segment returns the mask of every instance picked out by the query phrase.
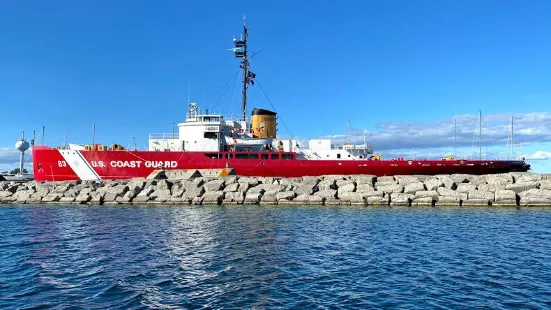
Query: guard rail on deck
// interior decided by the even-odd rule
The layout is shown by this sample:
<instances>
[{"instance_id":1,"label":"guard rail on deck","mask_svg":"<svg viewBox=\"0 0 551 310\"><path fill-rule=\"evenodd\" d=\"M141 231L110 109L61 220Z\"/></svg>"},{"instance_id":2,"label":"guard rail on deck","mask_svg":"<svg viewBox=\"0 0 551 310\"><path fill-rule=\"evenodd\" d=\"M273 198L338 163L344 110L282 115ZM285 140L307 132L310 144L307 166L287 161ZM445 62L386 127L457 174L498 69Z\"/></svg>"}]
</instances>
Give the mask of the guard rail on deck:
<instances>
[{"instance_id":1,"label":"guard rail on deck","mask_svg":"<svg viewBox=\"0 0 551 310\"><path fill-rule=\"evenodd\" d=\"M179 134L175 133L150 133L149 135L149 139L179 139Z\"/></svg>"}]
</instances>

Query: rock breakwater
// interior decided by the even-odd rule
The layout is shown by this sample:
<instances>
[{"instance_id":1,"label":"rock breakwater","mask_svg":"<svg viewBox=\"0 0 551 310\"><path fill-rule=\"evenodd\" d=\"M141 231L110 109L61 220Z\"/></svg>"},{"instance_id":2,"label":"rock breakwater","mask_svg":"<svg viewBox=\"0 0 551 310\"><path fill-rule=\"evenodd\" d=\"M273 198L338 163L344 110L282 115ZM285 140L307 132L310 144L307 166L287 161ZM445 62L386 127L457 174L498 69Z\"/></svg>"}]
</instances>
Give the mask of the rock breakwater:
<instances>
[{"instance_id":1,"label":"rock breakwater","mask_svg":"<svg viewBox=\"0 0 551 310\"><path fill-rule=\"evenodd\" d=\"M237 204L337 205L430 206L551 206L551 174L517 173L508 173L479 176L474 175L398 176L383 176L359 175L355 176L331 175L319 177L286 178L229 176L216 178L196 177L184 180L173 180L169 179L151 180L139 179L120 181L28 182L24 183L0 182L0 204L88 204L95 205L132 204L176 204L180 205Z\"/></svg>"}]
</instances>

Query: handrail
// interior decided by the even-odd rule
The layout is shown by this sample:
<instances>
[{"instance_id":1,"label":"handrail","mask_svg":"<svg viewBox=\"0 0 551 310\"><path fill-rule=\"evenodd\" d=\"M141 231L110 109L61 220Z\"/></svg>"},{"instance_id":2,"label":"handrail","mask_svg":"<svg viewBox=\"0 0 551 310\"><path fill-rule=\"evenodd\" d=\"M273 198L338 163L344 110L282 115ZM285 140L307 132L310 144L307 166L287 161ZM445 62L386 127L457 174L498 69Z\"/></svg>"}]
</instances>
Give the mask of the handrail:
<instances>
[{"instance_id":1,"label":"handrail","mask_svg":"<svg viewBox=\"0 0 551 310\"><path fill-rule=\"evenodd\" d=\"M177 133L150 133L149 135L149 139L179 139L179 134Z\"/></svg>"}]
</instances>

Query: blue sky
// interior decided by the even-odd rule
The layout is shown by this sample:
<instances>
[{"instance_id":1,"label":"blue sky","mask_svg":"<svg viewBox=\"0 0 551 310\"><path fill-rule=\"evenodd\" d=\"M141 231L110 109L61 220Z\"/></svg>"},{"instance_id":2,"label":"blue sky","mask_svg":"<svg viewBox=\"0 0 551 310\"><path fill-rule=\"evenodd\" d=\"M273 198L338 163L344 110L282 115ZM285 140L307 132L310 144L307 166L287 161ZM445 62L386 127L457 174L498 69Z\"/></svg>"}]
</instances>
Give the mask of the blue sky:
<instances>
[{"instance_id":1,"label":"blue sky","mask_svg":"<svg viewBox=\"0 0 551 310\"><path fill-rule=\"evenodd\" d=\"M203 107L237 117L239 113L239 89L235 75L239 62L227 49L232 47L232 35L241 33L241 16L246 15L250 31L250 50L262 51L250 62L259 82L279 114L279 134L303 139L329 137L343 140L349 121L362 142L364 131L377 150L389 156L400 154L437 157L450 152L455 117L462 133L460 154L470 155L478 110L483 110L484 143L489 156L505 150L509 116L518 118L519 142L523 141L522 152L537 171L551 172L551 104L551 43L548 39L551 28L551 1L306 1L251 1L245 8L232 1L31 1L4 0L0 5L0 101L3 118L0 134L0 169L14 165L13 145L23 129L28 135L46 125L45 144L61 144L68 133L68 141L90 143L92 138L92 124L96 123L96 142L130 144L134 135L140 146L146 145L149 132L171 132L172 123L184 120L188 96ZM251 88L249 106L272 108L257 85ZM229 79L231 88L216 96Z\"/></svg>"}]
</instances>

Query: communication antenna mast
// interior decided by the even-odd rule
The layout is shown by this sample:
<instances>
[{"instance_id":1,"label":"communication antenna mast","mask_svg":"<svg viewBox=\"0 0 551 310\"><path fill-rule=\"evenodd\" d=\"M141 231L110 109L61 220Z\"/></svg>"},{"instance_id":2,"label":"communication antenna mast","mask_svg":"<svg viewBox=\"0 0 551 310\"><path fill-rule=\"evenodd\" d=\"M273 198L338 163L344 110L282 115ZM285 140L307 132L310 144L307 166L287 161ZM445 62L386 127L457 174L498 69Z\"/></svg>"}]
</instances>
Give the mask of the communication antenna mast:
<instances>
[{"instance_id":1,"label":"communication antenna mast","mask_svg":"<svg viewBox=\"0 0 551 310\"><path fill-rule=\"evenodd\" d=\"M256 74L250 71L249 65L248 50L247 42L248 34L248 29L246 25L246 19L243 15L243 32L242 36L240 40L233 38L233 40L235 47L231 49L234 53L236 58L241 58L240 67L243 71L242 92L242 121L246 122L247 118L247 93L248 85L254 85L254 79L256 76Z\"/></svg>"}]
</instances>

